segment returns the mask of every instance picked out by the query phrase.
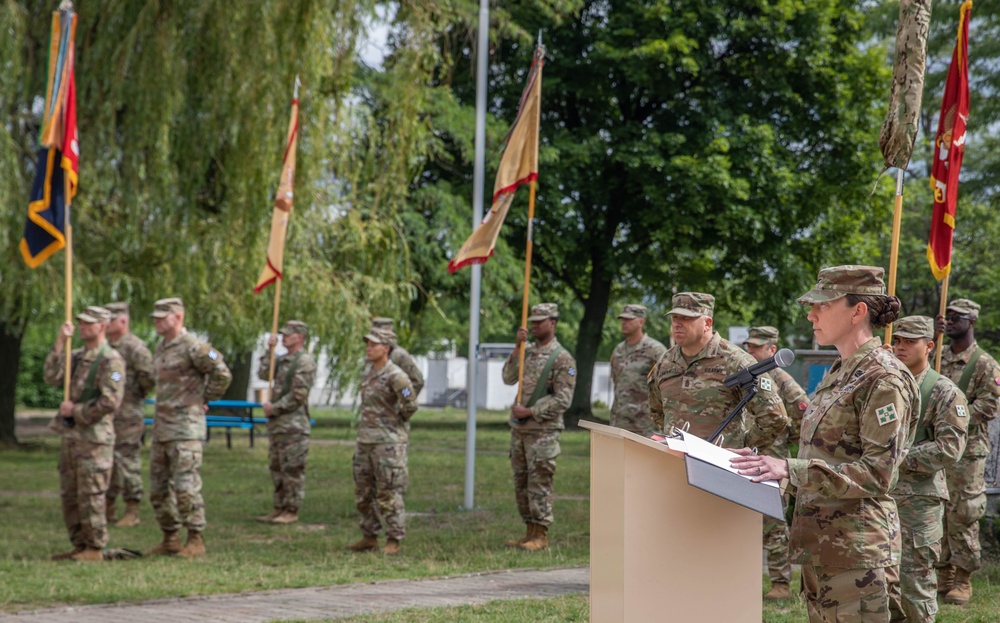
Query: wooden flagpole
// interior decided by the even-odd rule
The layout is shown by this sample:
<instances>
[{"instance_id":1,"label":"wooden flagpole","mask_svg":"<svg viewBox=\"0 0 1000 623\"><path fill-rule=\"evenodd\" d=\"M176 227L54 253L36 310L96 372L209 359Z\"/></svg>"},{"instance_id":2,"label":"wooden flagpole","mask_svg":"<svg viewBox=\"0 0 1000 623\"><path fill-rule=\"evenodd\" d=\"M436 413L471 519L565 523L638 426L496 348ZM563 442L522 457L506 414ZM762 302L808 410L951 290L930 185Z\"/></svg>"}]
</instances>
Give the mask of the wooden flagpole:
<instances>
[{"instance_id":1,"label":"wooden flagpole","mask_svg":"<svg viewBox=\"0 0 1000 623\"><path fill-rule=\"evenodd\" d=\"M536 187L536 181L532 180L530 186L526 254L525 273L522 306L521 328L527 329L527 322L529 305L530 275L532 262L533 242L533 222L535 209ZM516 403L522 404L523 388L524 364L526 345L526 341L520 345L518 373L518 391Z\"/></svg>"},{"instance_id":2,"label":"wooden flagpole","mask_svg":"<svg viewBox=\"0 0 1000 623\"><path fill-rule=\"evenodd\" d=\"M891 243L890 260L888 283L888 294L893 297L896 292L896 278L901 225L903 198L903 168L897 169L897 184L893 220L893 226ZM893 324L891 323L886 327L885 336L885 343L891 345Z\"/></svg>"},{"instance_id":3,"label":"wooden flagpole","mask_svg":"<svg viewBox=\"0 0 1000 623\"><path fill-rule=\"evenodd\" d=\"M950 272L943 278L939 310L939 315L943 317L946 313L947 307ZM943 333L935 332L935 371L940 372L942 359L943 345Z\"/></svg>"},{"instance_id":4,"label":"wooden flagpole","mask_svg":"<svg viewBox=\"0 0 1000 623\"><path fill-rule=\"evenodd\" d=\"M70 216L71 206L70 181L65 171L63 175L64 187L64 193L66 204L64 213L65 263L65 322L72 322L72 311L73 307L72 290L73 275L72 270L72 229ZM72 338L67 336L64 350L65 358L64 381L63 387L64 391L63 401L70 401L71 363ZM55 166L61 166L57 162Z\"/></svg>"}]
</instances>

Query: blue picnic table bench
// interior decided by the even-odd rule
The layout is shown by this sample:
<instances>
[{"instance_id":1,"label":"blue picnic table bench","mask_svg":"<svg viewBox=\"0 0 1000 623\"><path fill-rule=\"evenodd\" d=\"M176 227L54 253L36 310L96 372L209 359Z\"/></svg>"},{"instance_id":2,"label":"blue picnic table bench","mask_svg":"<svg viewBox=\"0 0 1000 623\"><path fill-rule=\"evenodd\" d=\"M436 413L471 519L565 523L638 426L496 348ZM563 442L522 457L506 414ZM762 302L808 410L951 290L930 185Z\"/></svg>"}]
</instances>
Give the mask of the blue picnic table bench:
<instances>
[{"instance_id":1,"label":"blue picnic table bench","mask_svg":"<svg viewBox=\"0 0 1000 623\"><path fill-rule=\"evenodd\" d=\"M216 400L208 403L209 410L206 414L206 443L211 440L211 433L213 428L225 428L227 448L231 449L231 433L233 429L242 430L247 430L249 434L249 445L253 449L256 425L266 425L267 417L253 417L253 411L262 407L263 403L237 400ZM155 398L149 398L144 401L148 404L155 404ZM145 425L153 424L153 418L145 418ZM311 418L310 423L315 425L315 420Z\"/></svg>"}]
</instances>

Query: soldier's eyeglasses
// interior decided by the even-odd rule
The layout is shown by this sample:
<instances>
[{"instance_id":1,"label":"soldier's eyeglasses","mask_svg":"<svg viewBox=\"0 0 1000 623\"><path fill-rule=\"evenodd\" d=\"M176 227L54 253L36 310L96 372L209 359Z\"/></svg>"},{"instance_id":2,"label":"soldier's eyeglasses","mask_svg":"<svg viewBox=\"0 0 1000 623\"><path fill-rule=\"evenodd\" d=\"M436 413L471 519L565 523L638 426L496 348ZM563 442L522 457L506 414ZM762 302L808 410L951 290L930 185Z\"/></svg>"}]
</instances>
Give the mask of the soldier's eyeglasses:
<instances>
[{"instance_id":1,"label":"soldier's eyeglasses","mask_svg":"<svg viewBox=\"0 0 1000 623\"><path fill-rule=\"evenodd\" d=\"M945 316L945 320L949 322L956 322L960 320L967 319L971 319L971 316L960 314L950 314Z\"/></svg>"}]
</instances>

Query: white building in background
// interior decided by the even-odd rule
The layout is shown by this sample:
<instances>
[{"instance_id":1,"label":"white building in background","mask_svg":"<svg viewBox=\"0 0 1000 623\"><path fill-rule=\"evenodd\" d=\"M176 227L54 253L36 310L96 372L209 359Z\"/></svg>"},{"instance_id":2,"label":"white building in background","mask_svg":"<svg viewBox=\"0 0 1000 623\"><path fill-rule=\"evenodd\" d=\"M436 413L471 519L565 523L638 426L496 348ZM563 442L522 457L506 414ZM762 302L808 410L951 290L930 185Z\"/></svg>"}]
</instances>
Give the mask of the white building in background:
<instances>
[{"instance_id":1,"label":"white building in background","mask_svg":"<svg viewBox=\"0 0 1000 623\"><path fill-rule=\"evenodd\" d=\"M438 357L415 356L415 360L425 378L425 385L418 397L419 404L426 406L466 406L468 359L451 355ZM516 386L504 385L502 378L502 370L505 359L512 350L513 344L480 344L477 378L478 382L477 395L478 407L491 410L507 410L516 400ZM309 400L311 405L336 406L350 407L355 404L357 397L357 387L347 388L340 392L326 385L329 374L329 360L323 355L317 360L317 378ZM613 400L613 389L610 378L610 363L599 362L594 365L594 371L591 400L610 406ZM253 365L247 400L255 400L267 387L267 382L258 380L257 373L259 359L264 350L266 335L253 354ZM284 349L279 345L277 349L277 355L284 354Z\"/></svg>"}]
</instances>

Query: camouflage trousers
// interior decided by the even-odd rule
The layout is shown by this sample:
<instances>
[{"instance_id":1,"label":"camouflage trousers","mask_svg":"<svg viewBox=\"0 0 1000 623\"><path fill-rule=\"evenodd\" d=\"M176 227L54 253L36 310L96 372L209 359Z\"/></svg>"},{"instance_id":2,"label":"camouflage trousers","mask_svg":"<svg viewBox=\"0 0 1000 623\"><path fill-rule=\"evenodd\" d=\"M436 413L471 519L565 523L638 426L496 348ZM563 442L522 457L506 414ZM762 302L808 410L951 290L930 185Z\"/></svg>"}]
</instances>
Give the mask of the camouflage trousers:
<instances>
[{"instance_id":1,"label":"camouflage trousers","mask_svg":"<svg viewBox=\"0 0 1000 623\"><path fill-rule=\"evenodd\" d=\"M984 516L986 507L985 481L984 476L986 457L972 457L964 456L956 463L946 469L947 483L950 499L945 511L945 537L942 542L940 566L953 565L970 572L978 570L981 565L981 551L978 520Z\"/></svg>"},{"instance_id":2,"label":"camouflage trousers","mask_svg":"<svg viewBox=\"0 0 1000 623\"><path fill-rule=\"evenodd\" d=\"M361 516L359 525L362 533L367 536L376 536L384 523L387 537L401 540L405 535L405 515L404 498L409 482L407 459L407 444L374 444L358 443L353 460L353 472L355 484L355 502Z\"/></svg>"},{"instance_id":3,"label":"camouflage trousers","mask_svg":"<svg viewBox=\"0 0 1000 623\"><path fill-rule=\"evenodd\" d=\"M769 578L772 583L791 583L791 566L789 558L789 525L785 522L765 516L763 520L763 543L765 552Z\"/></svg>"},{"instance_id":4,"label":"camouflage trousers","mask_svg":"<svg viewBox=\"0 0 1000 623\"><path fill-rule=\"evenodd\" d=\"M889 612L888 584L895 579L896 572L895 568L851 569L820 567L804 564L802 568L802 578L808 614L810 623L889 623Z\"/></svg>"},{"instance_id":5,"label":"camouflage trousers","mask_svg":"<svg viewBox=\"0 0 1000 623\"><path fill-rule=\"evenodd\" d=\"M276 434L269 434L269 468L274 485L273 504L274 509L283 509L297 513L302 507L305 494L305 471L311 436L300 434Z\"/></svg>"},{"instance_id":6,"label":"camouflage trousers","mask_svg":"<svg viewBox=\"0 0 1000 623\"><path fill-rule=\"evenodd\" d=\"M510 456L514 480L516 503L523 522L550 526L553 522L553 480L556 467L556 460L560 453L559 430L523 432L512 430Z\"/></svg>"},{"instance_id":7,"label":"camouflage trousers","mask_svg":"<svg viewBox=\"0 0 1000 623\"><path fill-rule=\"evenodd\" d=\"M889 587L891 620L912 623L934 623L938 611L937 594L937 577L935 566L940 556L943 527L944 503L941 499L928 496L896 497L900 521L902 543L901 560L897 581L891 582Z\"/></svg>"},{"instance_id":8,"label":"camouflage trousers","mask_svg":"<svg viewBox=\"0 0 1000 623\"><path fill-rule=\"evenodd\" d=\"M58 469L60 477L60 494L64 521L72 544L77 547L103 548L108 542L105 495L109 484L113 460L113 446L63 438L61 444Z\"/></svg>"},{"instance_id":9,"label":"camouflage trousers","mask_svg":"<svg viewBox=\"0 0 1000 623\"><path fill-rule=\"evenodd\" d=\"M203 531L206 525L204 502L201 494L202 482L200 473L203 453L203 440L176 440L161 442L154 441L151 445L150 464L150 498L161 531L176 531L182 527L199 532Z\"/></svg>"},{"instance_id":10,"label":"camouflage trousers","mask_svg":"<svg viewBox=\"0 0 1000 623\"><path fill-rule=\"evenodd\" d=\"M119 495L126 501L140 502L144 496L141 454L141 443L145 428L141 415L137 420L133 419L121 423L116 418L115 425L114 465L107 496L108 502L112 504Z\"/></svg>"}]
</instances>

